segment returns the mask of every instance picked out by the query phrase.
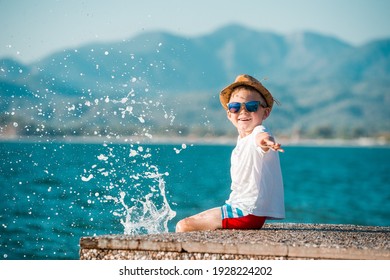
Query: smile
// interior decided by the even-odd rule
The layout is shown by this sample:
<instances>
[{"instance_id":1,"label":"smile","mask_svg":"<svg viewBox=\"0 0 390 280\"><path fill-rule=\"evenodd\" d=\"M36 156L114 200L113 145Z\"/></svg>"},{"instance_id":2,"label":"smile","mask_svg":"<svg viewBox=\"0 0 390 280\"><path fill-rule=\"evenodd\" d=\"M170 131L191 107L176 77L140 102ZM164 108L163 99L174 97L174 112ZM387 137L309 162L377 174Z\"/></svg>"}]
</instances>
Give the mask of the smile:
<instances>
[{"instance_id":1,"label":"smile","mask_svg":"<svg viewBox=\"0 0 390 280\"><path fill-rule=\"evenodd\" d=\"M249 121L252 119L250 118L239 118L238 121Z\"/></svg>"}]
</instances>

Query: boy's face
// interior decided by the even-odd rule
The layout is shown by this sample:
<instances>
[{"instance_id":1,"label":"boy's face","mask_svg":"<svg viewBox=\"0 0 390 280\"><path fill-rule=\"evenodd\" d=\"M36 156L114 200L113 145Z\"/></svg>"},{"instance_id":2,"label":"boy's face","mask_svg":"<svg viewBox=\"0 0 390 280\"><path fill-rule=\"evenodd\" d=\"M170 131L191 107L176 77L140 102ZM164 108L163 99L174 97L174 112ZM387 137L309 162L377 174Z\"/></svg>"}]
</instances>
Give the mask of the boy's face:
<instances>
[{"instance_id":1,"label":"boy's face","mask_svg":"<svg viewBox=\"0 0 390 280\"><path fill-rule=\"evenodd\" d=\"M269 108L265 108L259 105L259 106L256 112L248 112L245 106L242 106L240 111L236 113L232 113L227 110L227 117L238 130L240 136L244 137L250 134L256 126L261 125L263 121L269 116L270 110ZM235 102L244 103L251 101L261 101L261 104L266 104L264 99L262 97L256 90L252 90L244 88L238 88L233 92L231 97L229 103Z\"/></svg>"}]
</instances>

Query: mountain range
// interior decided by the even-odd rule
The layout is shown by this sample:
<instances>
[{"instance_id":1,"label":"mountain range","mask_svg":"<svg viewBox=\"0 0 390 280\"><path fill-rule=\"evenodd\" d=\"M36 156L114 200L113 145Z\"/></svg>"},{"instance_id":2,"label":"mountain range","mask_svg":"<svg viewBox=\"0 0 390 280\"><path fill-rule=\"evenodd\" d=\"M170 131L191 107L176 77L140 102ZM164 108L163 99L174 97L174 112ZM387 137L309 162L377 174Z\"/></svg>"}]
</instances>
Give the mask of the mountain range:
<instances>
[{"instance_id":1,"label":"mountain range","mask_svg":"<svg viewBox=\"0 0 390 280\"><path fill-rule=\"evenodd\" d=\"M0 58L0 135L74 135L99 136L136 135L152 137L152 135L181 135L216 136L236 134L219 102L219 91L234 80L237 75L247 73L259 79L281 104L275 107L266 123L275 133L288 137L300 136L329 138L338 137L346 138L390 136L390 39L376 40L360 46L353 46L337 38L311 32L301 32L285 35L252 29L239 25L228 25L211 33L196 37L186 37L159 31L144 33L119 42L92 43L73 49L67 49L52 54L36 62L26 65L9 58Z\"/></svg>"}]
</instances>

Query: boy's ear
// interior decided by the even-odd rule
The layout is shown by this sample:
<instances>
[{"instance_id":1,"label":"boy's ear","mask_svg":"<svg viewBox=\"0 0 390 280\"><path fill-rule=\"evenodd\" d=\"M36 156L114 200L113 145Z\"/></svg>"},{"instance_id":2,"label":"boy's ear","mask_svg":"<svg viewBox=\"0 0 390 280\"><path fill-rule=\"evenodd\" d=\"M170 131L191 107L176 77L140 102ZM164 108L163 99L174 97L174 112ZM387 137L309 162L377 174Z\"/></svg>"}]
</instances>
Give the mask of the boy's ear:
<instances>
[{"instance_id":1,"label":"boy's ear","mask_svg":"<svg viewBox=\"0 0 390 280\"><path fill-rule=\"evenodd\" d=\"M232 121L231 120L231 114L227 109L226 111L228 120Z\"/></svg>"},{"instance_id":2,"label":"boy's ear","mask_svg":"<svg viewBox=\"0 0 390 280\"><path fill-rule=\"evenodd\" d=\"M263 120L266 120L270 114L270 108L265 108L264 115L263 116Z\"/></svg>"}]
</instances>

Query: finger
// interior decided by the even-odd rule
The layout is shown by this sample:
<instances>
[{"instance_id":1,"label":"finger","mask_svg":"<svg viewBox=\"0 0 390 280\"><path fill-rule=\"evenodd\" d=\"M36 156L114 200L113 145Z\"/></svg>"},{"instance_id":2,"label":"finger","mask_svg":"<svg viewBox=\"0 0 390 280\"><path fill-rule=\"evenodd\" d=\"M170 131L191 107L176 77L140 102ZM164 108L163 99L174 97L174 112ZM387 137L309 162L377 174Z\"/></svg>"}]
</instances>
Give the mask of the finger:
<instances>
[{"instance_id":1,"label":"finger","mask_svg":"<svg viewBox=\"0 0 390 280\"><path fill-rule=\"evenodd\" d=\"M266 146L270 146L270 147L276 144L274 141L268 139L264 139L263 141Z\"/></svg>"},{"instance_id":2,"label":"finger","mask_svg":"<svg viewBox=\"0 0 390 280\"><path fill-rule=\"evenodd\" d=\"M281 144L277 143L275 143L275 144L271 146L271 149L275 151L284 152L284 149L281 148Z\"/></svg>"}]
</instances>

